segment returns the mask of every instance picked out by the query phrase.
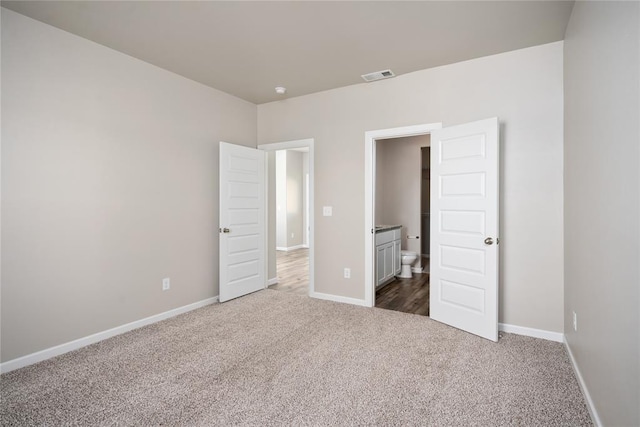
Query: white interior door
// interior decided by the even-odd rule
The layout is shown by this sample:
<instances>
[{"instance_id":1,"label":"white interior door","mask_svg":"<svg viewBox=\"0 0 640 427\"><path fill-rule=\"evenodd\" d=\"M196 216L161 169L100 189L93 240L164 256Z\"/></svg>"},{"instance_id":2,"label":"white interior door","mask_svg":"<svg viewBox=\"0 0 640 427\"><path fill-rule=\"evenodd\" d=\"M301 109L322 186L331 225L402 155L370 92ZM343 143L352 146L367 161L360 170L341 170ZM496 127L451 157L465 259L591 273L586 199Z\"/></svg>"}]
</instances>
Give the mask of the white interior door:
<instances>
[{"instance_id":1,"label":"white interior door","mask_svg":"<svg viewBox=\"0 0 640 427\"><path fill-rule=\"evenodd\" d=\"M220 142L220 181L219 206L220 234L219 301L223 302L265 288L265 237L266 233L265 220L265 151Z\"/></svg>"},{"instance_id":2,"label":"white interior door","mask_svg":"<svg viewBox=\"0 0 640 427\"><path fill-rule=\"evenodd\" d=\"M498 288L499 174L499 127L497 117L486 120L435 130L431 133L431 204L430 283L430 316L436 320L494 341L498 341Z\"/></svg>"}]
</instances>

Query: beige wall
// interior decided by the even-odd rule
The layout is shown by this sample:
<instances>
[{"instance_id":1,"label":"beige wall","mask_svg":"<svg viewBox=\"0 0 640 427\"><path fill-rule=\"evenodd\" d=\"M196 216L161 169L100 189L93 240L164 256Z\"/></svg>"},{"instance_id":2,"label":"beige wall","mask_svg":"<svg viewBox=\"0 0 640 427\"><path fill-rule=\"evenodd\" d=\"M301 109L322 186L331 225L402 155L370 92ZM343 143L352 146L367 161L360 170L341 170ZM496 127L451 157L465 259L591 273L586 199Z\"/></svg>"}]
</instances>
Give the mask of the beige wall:
<instances>
[{"instance_id":1,"label":"beige wall","mask_svg":"<svg viewBox=\"0 0 640 427\"><path fill-rule=\"evenodd\" d=\"M303 198L304 194L303 189L304 182L303 171L303 153L295 150L277 150L276 155L276 192L275 196L276 202L276 247L282 250L298 246L303 244Z\"/></svg>"},{"instance_id":2,"label":"beige wall","mask_svg":"<svg viewBox=\"0 0 640 427\"><path fill-rule=\"evenodd\" d=\"M640 64L640 8L638 2L576 2L567 30L564 53L565 63L565 159L564 165L565 213L565 331L567 340L603 426L640 426L640 234L640 142ZM573 331L572 312L577 314L578 332Z\"/></svg>"},{"instance_id":3,"label":"beige wall","mask_svg":"<svg viewBox=\"0 0 640 427\"><path fill-rule=\"evenodd\" d=\"M373 83L366 83L258 106L258 141L262 143L313 137L315 141L315 250L315 291L360 299L364 299L364 136L366 131L426 123L443 122L445 126L496 116L501 119L501 259L500 322L558 332L563 330L562 129L563 112L562 91L562 42L544 45L417 72ZM333 217L322 217L322 206L333 206ZM351 267L351 279L342 278L343 267Z\"/></svg>"},{"instance_id":4,"label":"beige wall","mask_svg":"<svg viewBox=\"0 0 640 427\"><path fill-rule=\"evenodd\" d=\"M376 207L375 218L376 224L402 225L402 249L421 253L421 239L408 239L407 235L423 237L421 231L421 204L422 164L421 147L427 147L430 143L430 135L421 135L412 137L387 139L376 141L376 188L375 203ZM413 266L417 268L422 267L420 257Z\"/></svg>"},{"instance_id":5,"label":"beige wall","mask_svg":"<svg viewBox=\"0 0 640 427\"><path fill-rule=\"evenodd\" d=\"M218 295L218 141L256 146L256 109L254 105L36 21L2 9L2 297L2 361L6 361L152 315ZM171 277L171 289L163 293L160 280Z\"/></svg>"},{"instance_id":6,"label":"beige wall","mask_svg":"<svg viewBox=\"0 0 640 427\"><path fill-rule=\"evenodd\" d=\"M287 183L287 154L286 150L279 150L275 152L275 195L276 209L275 213L276 221L276 247L285 248L288 246L287 241Z\"/></svg>"},{"instance_id":7,"label":"beige wall","mask_svg":"<svg viewBox=\"0 0 640 427\"><path fill-rule=\"evenodd\" d=\"M303 221L303 192L302 190L304 182L302 173L303 169L303 157L300 151L287 150L286 174L287 178L287 183L286 187L287 195L287 199L286 203L287 209L287 247L293 247L302 245L303 241L302 237Z\"/></svg>"}]
</instances>

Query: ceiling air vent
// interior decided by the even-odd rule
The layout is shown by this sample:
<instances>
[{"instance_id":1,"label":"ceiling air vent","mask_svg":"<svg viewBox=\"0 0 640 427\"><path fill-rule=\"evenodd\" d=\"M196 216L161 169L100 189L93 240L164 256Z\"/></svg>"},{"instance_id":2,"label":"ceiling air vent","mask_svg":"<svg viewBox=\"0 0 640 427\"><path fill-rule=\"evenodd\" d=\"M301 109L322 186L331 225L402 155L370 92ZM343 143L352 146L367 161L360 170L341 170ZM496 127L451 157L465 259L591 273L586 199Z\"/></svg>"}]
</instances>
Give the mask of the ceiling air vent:
<instances>
[{"instance_id":1,"label":"ceiling air vent","mask_svg":"<svg viewBox=\"0 0 640 427\"><path fill-rule=\"evenodd\" d=\"M367 74L361 76L366 82L370 82L383 79L394 77L395 75L391 70L387 69L387 70L380 71Z\"/></svg>"}]
</instances>

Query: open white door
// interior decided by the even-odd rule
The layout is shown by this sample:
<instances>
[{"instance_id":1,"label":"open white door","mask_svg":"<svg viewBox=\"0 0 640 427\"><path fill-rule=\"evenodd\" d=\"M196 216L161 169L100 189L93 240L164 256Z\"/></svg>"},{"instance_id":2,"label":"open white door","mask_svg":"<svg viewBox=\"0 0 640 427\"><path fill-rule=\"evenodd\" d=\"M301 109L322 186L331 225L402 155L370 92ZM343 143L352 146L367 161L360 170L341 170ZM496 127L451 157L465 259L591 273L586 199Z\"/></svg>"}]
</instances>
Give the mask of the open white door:
<instances>
[{"instance_id":1,"label":"open white door","mask_svg":"<svg viewBox=\"0 0 640 427\"><path fill-rule=\"evenodd\" d=\"M223 302L265 288L265 237L266 233L265 220L265 151L220 142L220 179L219 208L220 233L219 300Z\"/></svg>"},{"instance_id":2,"label":"open white door","mask_svg":"<svg viewBox=\"0 0 640 427\"><path fill-rule=\"evenodd\" d=\"M430 315L433 319L494 341L498 341L498 301L499 161L499 127L497 117L486 120L435 130L431 134L431 223L430 264Z\"/></svg>"}]
</instances>

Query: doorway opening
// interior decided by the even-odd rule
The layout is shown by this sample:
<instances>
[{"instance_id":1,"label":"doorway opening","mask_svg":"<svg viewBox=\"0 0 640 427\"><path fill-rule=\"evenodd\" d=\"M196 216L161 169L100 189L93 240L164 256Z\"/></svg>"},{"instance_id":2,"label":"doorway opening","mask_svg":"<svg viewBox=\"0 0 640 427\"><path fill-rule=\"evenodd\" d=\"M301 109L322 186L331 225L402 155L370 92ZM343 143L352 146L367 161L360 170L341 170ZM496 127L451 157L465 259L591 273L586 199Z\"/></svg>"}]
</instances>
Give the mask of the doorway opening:
<instances>
[{"instance_id":1,"label":"doorway opening","mask_svg":"<svg viewBox=\"0 0 640 427\"><path fill-rule=\"evenodd\" d=\"M304 295L308 295L309 272L308 251L308 188L305 184L308 180L308 147L304 147L275 151L275 192L276 206L275 210L276 224L276 273L277 283L270 287L273 289Z\"/></svg>"},{"instance_id":2,"label":"doorway opening","mask_svg":"<svg viewBox=\"0 0 640 427\"><path fill-rule=\"evenodd\" d=\"M302 140L260 145L259 149L267 151L266 179L267 183L267 264L267 284L270 289L285 291L305 295L313 295L314 291L313 273L314 269L313 222L313 139Z\"/></svg>"},{"instance_id":3,"label":"doorway opening","mask_svg":"<svg viewBox=\"0 0 640 427\"><path fill-rule=\"evenodd\" d=\"M440 124L365 132L365 305L375 306L375 274L387 273L387 254L395 251L387 249L386 242L398 238L396 232L384 239L378 238L375 213L376 143L384 139L429 134L431 142L430 180L433 184L430 196L430 220L429 318L494 341L498 341L498 301L499 185L499 123L497 117L442 128ZM378 244L383 244L383 251L378 251ZM380 260L384 261L384 268L380 268Z\"/></svg>"},{"instance_id":4,"label":"doorway opening","mask_svg":"<svg viewBox=\"0 0 640 427\"><path fill-rule=\"evenodd\" d=\"M383 139L376 142L375 201L376 276L375 307L429 316L429 238L428 227L430 169L429 164L430 134L423 134L409 137ZM386 276L380 267L385 262L384 255L394 257L395 268ZM387 241L391 236L395 232L393 244Z\"/></svg>"},{"instance_id":5,"label":"doorway opening","mask_svg":"<svg viewBox=\"0 0 640 427\"><path fill-rule=\"evenodd\" d=\"M403 225L401 224L382 224L378 221L385 218L376 218L377 209L388 204L383 200L377 200L376 187L378 183L384 186L382 180L376 180L378 166L383 167L378 161L377 154L377 144L383 145L383 141L411 137L424 136L429 137L431 131L442 127L442 123L434 123L405 127L379 130L366 132L365 137L365 267L365 305L372 307L376 305L376 288L379 282L375 279L379 269L374 269L378 252L376 246L376 238L383 229L375 227L382 225ZM400 240L400 247L404 242L404 247L414 246L418 255L422 252L418 233L422 233L420 224L421 202L420 184L421 168L421 152L419 148L414 156L418 159L416 187L418 191L414 201L415 207L412 211L412 229L402 230ZM391 252L399 264L397 250ZM400 216L400 220L393 222L404 222ZM418 256L420 263L422 258Z\"/></svg>"}]
</instances>

